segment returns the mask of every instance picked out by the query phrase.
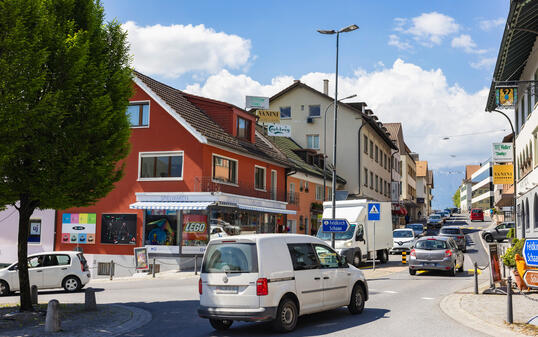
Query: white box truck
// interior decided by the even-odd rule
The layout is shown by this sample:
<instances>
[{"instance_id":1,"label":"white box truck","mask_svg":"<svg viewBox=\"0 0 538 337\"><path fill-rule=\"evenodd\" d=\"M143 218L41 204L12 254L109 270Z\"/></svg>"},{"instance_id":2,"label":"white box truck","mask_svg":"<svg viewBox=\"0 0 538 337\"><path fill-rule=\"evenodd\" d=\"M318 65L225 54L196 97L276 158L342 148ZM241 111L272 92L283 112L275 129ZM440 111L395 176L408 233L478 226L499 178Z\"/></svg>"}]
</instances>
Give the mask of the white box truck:
<instances>
[{"instance_id":1,"label":"white box truck","mask_svg":"<svg viewBox=\"0 0 538 337\"><path fill-rule=\"evenodd\" d=\"M356 266L360 265L362 261L370 260L374 257L382 263L388 262L389 250L393 246L392 231L392 226L391 203L387 202L370 201L365 199L336 201L336 210L335 219L346 219L350 225L347 231L335 233L335 248L340 255L346 257L346 260ZM375 202L380 204L380 221L368 221L367 205L370 202ZM332 219L332 202L323 202L323 219ZM322 225L318 231L317 236L331 245L331 233L322 231ZM375 239L374 236L374 225L375 227Z\"/></svg>"}]
</instances>

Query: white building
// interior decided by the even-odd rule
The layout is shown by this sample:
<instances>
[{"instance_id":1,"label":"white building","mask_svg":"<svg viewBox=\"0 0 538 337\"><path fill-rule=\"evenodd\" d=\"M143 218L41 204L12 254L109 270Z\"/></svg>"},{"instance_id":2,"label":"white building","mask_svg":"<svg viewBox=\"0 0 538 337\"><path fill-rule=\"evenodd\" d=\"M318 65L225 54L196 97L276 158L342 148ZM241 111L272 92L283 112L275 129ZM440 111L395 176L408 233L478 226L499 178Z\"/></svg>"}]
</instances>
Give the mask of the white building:
<instances>
[{"instance_id":1,"label":"white building","mask_svg":"<svg viewBox=\"0 0 538 337\"><path fill-rule=\"evenodd\" d=\"M471 177L472 187L472 191L471 208L479 208L483 210L490 209L494 207L494 194L492 172L492 164L488 161L481 166L477 171L473 173Z\"/></svg>"}]
</instances>

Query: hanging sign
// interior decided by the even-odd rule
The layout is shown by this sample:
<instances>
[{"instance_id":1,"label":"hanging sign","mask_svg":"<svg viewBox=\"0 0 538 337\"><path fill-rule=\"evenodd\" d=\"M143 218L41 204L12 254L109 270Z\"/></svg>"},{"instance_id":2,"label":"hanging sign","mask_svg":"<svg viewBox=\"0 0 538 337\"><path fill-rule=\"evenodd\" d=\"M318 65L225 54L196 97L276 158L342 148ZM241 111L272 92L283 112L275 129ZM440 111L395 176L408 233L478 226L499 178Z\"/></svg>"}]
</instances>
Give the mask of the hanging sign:
<instances>
[{"instance_id":1,"label":"hanging sign","mask_svg":"<svg viewBox=\"0 0 538 337\"><path fill-rule=\"evenodd\" d=\"M511 164L506 164L504 165L493 165L493 184L512 184L513 182L513 165Z\"/></svg>"},{"instance_id":2,"label":"hanging sign","mask_svg":"<svg viewBox=\"0 0 538 337\"><path fill-rule=\"evenodd\" d=\"M513 160L513 147L512 149L513 144L511 143L493 143L492 146L492 161L497 163L508 162L512 162Z\"/></svg>"},{"instance_id":3,"label":"hanging sign","mask_svg":"<svg viewBox=\"0 0 538 337\"><path fill-rule=\"evenodd\" d=\"M289 125L275 124L268 124L267 128L268 132L268 136L287 137L291 137L291 128Z\"/></svg>"},{"instance_id":4,"label":"hanging sign","mask_svg":"<svg viewBox=\"0 0 538 337\"><path fill-rule=\"evenodd\" d=\"M248 96L246 96L246 109L269 109L269 97Z\"/></svg>"},{"instance_id":5,"label":"hanging sign","mask_svg":"<svg viewBox=\"0 0 538 337\"><path fill-rule=\"evenodd\" d=\"M498 107L513 107L517 101L517 87L506 87L498 86L500 87L496 87L496 103Z\"/></svg>"},{"instance_id":6,"label":"hanging sign","mask_svg":"<svg viewBox=\"0 0 538 337\"><path fill-rule=\"evenodd\" d=\"M279 111L265 110L258 110L257 109L256 114L259 118L258 122L263 123L276 123L276 124L280 123L280 113Z\"/></svg>"}]
</instances>

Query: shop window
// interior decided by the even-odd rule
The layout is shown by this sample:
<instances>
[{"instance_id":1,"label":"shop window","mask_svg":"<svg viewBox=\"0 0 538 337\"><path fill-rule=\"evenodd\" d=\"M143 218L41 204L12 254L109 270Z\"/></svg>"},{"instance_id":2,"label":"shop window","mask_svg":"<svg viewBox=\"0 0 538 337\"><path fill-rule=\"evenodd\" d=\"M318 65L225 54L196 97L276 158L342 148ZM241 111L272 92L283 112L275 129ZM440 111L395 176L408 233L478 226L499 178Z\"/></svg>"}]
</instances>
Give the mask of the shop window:
<instances>
[{"instance_id":1,"label":"shop window","mask_svg":"<svg viewBox=\"0 0 538 337\"><path fill-rule=\"evenodd\" d=\"M102 214L101 231L101 243L106 244L136 244L137 222L137 214Z\"/></svg>"},{"instance_id":2,"label":"shop window","mask_svg":"<svg viewBox=\"0 0 538 337\"><path fill-rule=\"evenodd\" d=\"M128 105L127 112L129 118L131 127L147 127L149 124L149 102L133 102Z\"/></svg>"},{"instance_id":3,"label":"shop window","mask_svg":"<svg viewBox=\"0 0 538 337\"><path fill-rule=\"evenodd\" d=\"M178 245L178 212L175 210L146 210L144 240L146 245L171 246Z\"/></svg>"},{"instance_id":4,"label":"shop window","mask_svg":"<svg viewBox=\"0 0 538 337\"><path fill-rule=\"evenodd\" d=\"M261 190L265 190L266 188L266 169L263 167L255 166L255 189Z\"/></svg>"},{"instance_id":5,"label":"shop window","mask_svg":"<svg viewBox=\"0 0 538 337\"><path fill-rule=\"evenodd\" d=\"M250 130L251 126L250 121L240 117L238 117L237 120L237 137L243 139L250 140Z\"/></svg>"},{"instance_id":6,"label":"shop window","mask_svg":"<svg viewBox=\"0 0 538 337\"><path fill-rule=\"evenodd\" d=\"M213 155L213 175L212 179L217 182L228 183L233 184L237 184L237 161L232 159L227 158L215 155Z\"/></svg>"},{"instance_id":7,"label":"shop window","mask_svg":"<svg viewBox=\"0 0 538 337\"><path fill-rule=\"evenodd\" d=\"M280 107L280 118L283 119L290 119L291 117L291 107L287 106L289 107Z\"/></svg>"},{"instance_id":8,"label":"shop window","mask_svg":"<svg viewBox=\"0 0 538 337\"><path fill-rule=\"evenodd\" d=\"M312 149L319 149L319 135L307 135L307 148Z\"/></svg>"},{"instance_id":9,"label":"shop window","mask_svg":"<svg viewBox=\"0 0 538 337\"><path fill-rule=\"evenodd\" d=\"M30 230L28 238L28 243L38 244L41 243L41 220L39 219L30 219L30 224L29 222Z\"/></svg>"},{"instance_id":10,"label":"shop window","mask_svg":"<svg viewBox=\"0 0 538 337\"><path fill-rule=\"evenodd\" d=\"M182 215L181 234L181 254L199 254L206 245L208 244L210 237L208 233L208 217L205 211L193 210L189 211L185 210ZM231 226L223 226L222 229L227 230L231 232ZM236 234L237 233L230 233L230 235ZM238 232L240 233L240 228Z\"/></svg>"},{"instance_id":11,"label":"shop window","mask_svg":"<svg viewBox=\"0 0 538 337\"><path fill-rule=\"evenodd\" d=\"M176 152L163 152L139 153L140 159L139 180L181 180L183 177L183 151Z\"/></svg>"},{"instance_id":12,"label":"shop window","mask_svg":"<svg viewBox=\"0 0 538 337\"><path fill-rule=\"evenodd\" d=\"M320 117L320 105L309 105L309 117Z\"/></svg>"},{"instance_id":13,"label":"shop window","mask_svg":"<svg viewBox=\"0 0 538 337\"><path fill-rule=\"evenodd\" d=\"M319 185L316 185L316 200L321 200L319 201L323 200L323 186Z\"/></svg>"}]
</instances>

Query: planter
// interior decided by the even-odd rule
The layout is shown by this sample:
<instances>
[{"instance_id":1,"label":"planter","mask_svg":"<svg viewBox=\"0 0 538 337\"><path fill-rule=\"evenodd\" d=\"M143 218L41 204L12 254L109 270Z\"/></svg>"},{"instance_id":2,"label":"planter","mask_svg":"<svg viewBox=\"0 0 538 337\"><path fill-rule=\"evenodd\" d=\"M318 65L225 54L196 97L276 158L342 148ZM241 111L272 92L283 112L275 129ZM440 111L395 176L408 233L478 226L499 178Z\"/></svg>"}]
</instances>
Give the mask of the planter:
<instances>
[{"instance_id":1,"label":"planter","mask_svg":"<svg viewBox=\"0 0 538 337\"><path fill-rule=\"evenodd\" d=\"M528 290L528 288L517 270L518 269L512 269L512 273L514 278L514 280L519 290Z\"/></svg>"}]
</instances>

